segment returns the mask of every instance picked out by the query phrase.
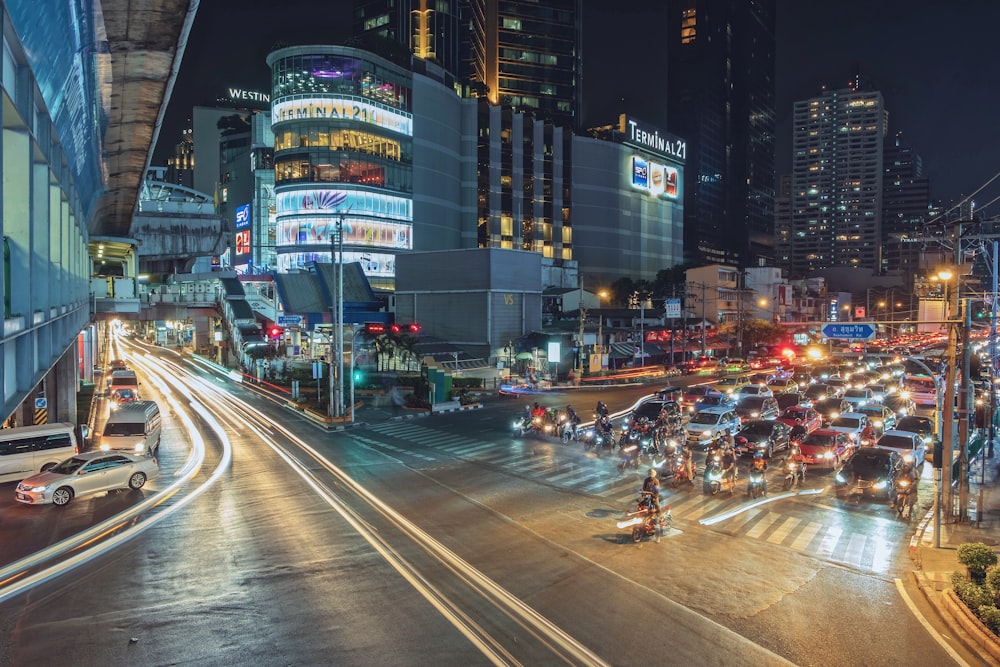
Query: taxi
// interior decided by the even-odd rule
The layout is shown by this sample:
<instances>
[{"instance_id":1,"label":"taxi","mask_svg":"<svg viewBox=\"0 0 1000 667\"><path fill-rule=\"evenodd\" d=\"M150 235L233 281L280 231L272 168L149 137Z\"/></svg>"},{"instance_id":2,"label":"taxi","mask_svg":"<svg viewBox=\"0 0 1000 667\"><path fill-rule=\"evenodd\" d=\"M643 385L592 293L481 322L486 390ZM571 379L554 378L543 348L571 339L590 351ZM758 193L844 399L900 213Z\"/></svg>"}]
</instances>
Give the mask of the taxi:
<instances>
[{"instance_id":1,"label":"taxi","mask_svg":"<svg viewBox=\"0 0 1000 667\"><path fill-rule=\"evenodd\" d=\"M734 375L725 377L710 386L721 393L733 394L743 387L748 386L752 383L747 375Z\"/></svg>"}]
</instances>

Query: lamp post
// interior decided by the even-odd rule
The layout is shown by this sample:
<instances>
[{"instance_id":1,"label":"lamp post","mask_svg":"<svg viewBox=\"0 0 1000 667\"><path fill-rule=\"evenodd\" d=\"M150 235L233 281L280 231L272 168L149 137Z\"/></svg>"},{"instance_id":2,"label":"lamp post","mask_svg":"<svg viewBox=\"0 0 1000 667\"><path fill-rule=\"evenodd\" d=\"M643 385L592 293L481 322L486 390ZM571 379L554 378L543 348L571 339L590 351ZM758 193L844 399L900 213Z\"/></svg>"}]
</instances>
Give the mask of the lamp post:
<instances>
[{"instance_id":1,"label":"lamp post","mask_svg":"<svg viewBox=\"0 0 1000 667\"><path fill-rule=\"evenodd\" d=\"M333 334L332 338L333 346L331 364L331 418L343 418L345 413L344 396L344 367L343 312L343 239L342 235L344 214L340 212L337 217L335 228L335 236L331 235L331 260L334 265L336 288L336 302L333 307Z\"/></svg>"}]
</instances>

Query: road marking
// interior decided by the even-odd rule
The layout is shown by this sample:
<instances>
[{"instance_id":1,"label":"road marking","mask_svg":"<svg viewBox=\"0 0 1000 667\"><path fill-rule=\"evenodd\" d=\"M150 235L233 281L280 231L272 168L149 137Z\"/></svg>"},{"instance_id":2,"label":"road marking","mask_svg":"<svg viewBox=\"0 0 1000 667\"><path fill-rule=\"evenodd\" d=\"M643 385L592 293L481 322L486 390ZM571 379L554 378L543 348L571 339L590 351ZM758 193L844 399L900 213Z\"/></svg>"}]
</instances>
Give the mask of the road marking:
<instances>
[{"instance_id":1,"label":"road marking","mask_svg":"<svg viewBox=\"0 0 1000 667\"><path fill-rule=\"evenodd\" d=\"M905 589L901 580L897 578L894 580L897 590L911 612L921 624L932 638L937 642L956 663L962 667L971 667L943 638L929 622L920 612L909 596Z\"/></svg>"},{"instance_id":2,"label":"road marking","mask_svg":"<svg viewBox=\"0 0 1000 667\"><path fill-rule=\"evenodd\" d=\"M760 538L767 529L781 517L781 515L775 514L768 514L759 522L746 533L748 537L755 539Z\"/></svg>"},{"instance_id":3,"label":"road marking","mask_svg":"<svg viewBox=\"0 0 1000 667\"><path fill-rule=\"evenodd\" d=\"M894 544L877 538L874 542L874 546L870 568L872 571L883 573L889 570L891 563L891 555L895 549Z\"/></svg>"},{"instance_id":4,"label":"road marking","mask_svg":"<svg viewBox=\"0 0 1000 667\"><path fill-rule=\"evenodd\" d=\"M858 533L852 533L842 559L844 562L861 565L863 562L862 558L867 539L865 535Z\"/></svg>"},{"instance_id":5,"label":"road marking","mask_svg":"<svg viewBox=\"0 0 1000 667\"><path fill-rule=\"evenodd\" d=\"M766 541L773 544L781 544L801 522L801 519L794 517L788 517L767 539Z\"/></svg>"},{"instance_id":6,"label":"road marking","mask_svg":"<svg viewBox=\"0 0 1000 667\"><path fill-rule=\"evenodd\" d=\"M753 508L746 512L741 516L733 521L733 522L726 525L726 530L735 534L736 531L744 525L765 511L760 508Z\"/></svg>"},{"instance_id":7,"label":"road marking","mask_svg":"<svg viewBox=\"0 0 1000 667\"><path fill-rule=\"evenodd\" d=\"M815 522L810 522L791 544L790 548L794 550L804 551L812 541L816 535L822 528L823 524Z\"/></svg>"},{"instance_id":8,"label":"road marking","mask_svg":"<svg viewBox=\"0 0 1000 667\"><path fill-rule=\"evenodd\" d=\"M829 556L832 552L840 538L843 531L839 526L832 526L828 528L816 553L821 556Z\"/></svg>"}]
</instances>

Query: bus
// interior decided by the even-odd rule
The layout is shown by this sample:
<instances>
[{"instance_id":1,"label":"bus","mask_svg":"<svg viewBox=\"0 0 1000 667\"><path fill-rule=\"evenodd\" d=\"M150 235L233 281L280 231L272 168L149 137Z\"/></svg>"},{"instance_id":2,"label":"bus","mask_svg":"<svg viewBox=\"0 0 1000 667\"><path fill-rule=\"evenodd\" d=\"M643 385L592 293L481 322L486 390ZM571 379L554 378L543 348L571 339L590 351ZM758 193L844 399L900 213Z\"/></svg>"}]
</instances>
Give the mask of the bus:
<instances>
[{"instance_id":1,"label":"bus","mask_svg":"<svg viewBox=\"0 0 1000 667\"><path fill-rule=\"evenodd\" d=\"M925 406L936 407L937 403L937 393L939 389L939 384L933 377L921 374L922 375L905 375L902 384L902 391L909 395L909 397L917 406Z\"/></svg>"}]
</instances>

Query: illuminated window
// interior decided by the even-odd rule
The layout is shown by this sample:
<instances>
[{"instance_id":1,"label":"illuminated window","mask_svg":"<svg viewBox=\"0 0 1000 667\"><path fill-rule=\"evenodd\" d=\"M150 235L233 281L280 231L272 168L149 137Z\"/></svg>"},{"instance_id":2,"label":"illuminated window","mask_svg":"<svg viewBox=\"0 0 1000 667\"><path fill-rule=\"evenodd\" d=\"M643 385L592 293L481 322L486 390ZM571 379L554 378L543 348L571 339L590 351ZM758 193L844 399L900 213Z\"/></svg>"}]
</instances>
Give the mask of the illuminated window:
<instances>
[{"instance_id":1,"label":"illuminated window","mask_svg":"<svg viewBox=\"0 0 1000 667\"><path fill-rule=\"evenodd\" d=\"M696 10L693 8L689 8L682 11L681 34L681 44L689 44L695 40L697 31L697 25Z\"/></svg>"}]
</instances>

